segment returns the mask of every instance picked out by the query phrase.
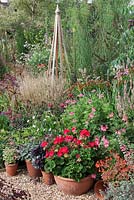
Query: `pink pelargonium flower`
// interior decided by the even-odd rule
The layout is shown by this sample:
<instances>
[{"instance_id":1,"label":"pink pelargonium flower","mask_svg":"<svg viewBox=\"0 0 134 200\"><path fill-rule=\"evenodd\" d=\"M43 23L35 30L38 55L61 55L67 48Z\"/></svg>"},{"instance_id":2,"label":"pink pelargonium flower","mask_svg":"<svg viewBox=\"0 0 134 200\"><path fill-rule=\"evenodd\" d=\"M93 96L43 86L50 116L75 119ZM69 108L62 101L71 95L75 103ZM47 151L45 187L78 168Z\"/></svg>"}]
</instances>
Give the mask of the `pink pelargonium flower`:
<instances>
[{"instance_id":1,"label":"pink pelargonium flower","mask_svg":"<svg viewBox=\"0 0 134 200\"><path fill-rule=\"evenodd\" d=\"M121 135L122 131L121 133L121 130L117 130L115 133L119 135Z\"/></svg>"},{"instance_id":2,"label":"pink pelargonium flower","mask_svg":"<svg viewBox=\"0 0 134 200\"><path fill-rule=\"evenodd\" d=\"M114 117L114 113L112 111L109 115L109 118L113 118Z\"/></svg>"},{"instance_id":3,"label":"pink pelargonium flower","mask_svg":"<svg viewBox=\"0 0 134 200\"><path fill-rule=\"evenodd\" d=\"M82 93L77 96L79 97L84 97L84 95Z\"/></svg>"},{"instance_id":4,"label":"pink pelargonium flower","mask_svg":"<svg viewBox=\"0 0 134 200\"><path fill-rule=\"evenodd\" d=\"M71 100L71 105L77 104L75 103L78 101L74 100Z\"/></svg>"},{"instance_id":5,"label":"pink pelargonium flower","mask_svg":"<svg viewBox=\"0 0 134 200\"><path fill-rule=\"evenodd\" d=\"M94 113L91 112L88 116L90 120L91 119L94 117Z\"/></svg>"},{"instance_id":6,"label":"pink pelargonium flower","mask_svg":"<svg viewBox=\"0 0 134 200\"><path fill-rule=\"evenodd\" d=\"M48 108L52 108L53 106L52 102L51 104L50 102L48 105Z\"/></svg>"},{"instance_id":7,"label":"pink pelargonium flower","mask_svg":"<svg viewBox=\"0 0 134 200\"><path fill-rule=\"evenodd\" d=\"M88 102L90 105L92 103L92 99L89 99Z\"/></svg>"},{"instance_id":8,"label":"pink pelargonium flower","mask_svg":"<svg viewBox=\"0 0 134 200\"><path fill-rule=\"evenodd\" d=\"M96 179L96 174L91 174L91 178L94 179Z\"/></svg>"},{"instance_id":9,"label":"pink pelargonium flower","mask_svg":"<svg viewBox=\"0 0 134 200\"><path fill-rule=\"evenodd\" d=\"M109 146L109 142L107 138L104 136L103 136L102 140L105 148L107 148Z\"/></svg>"},{"instance_id":10,"label":"pink pelargonium flower","mask_svg":"<svg viewBox=\"0 0 134 200\"><path fill-rule=\"evenodd\" d=\"M89 137L90 136L90 132L88 130L84 129L80 131L80 136L83 137Z\"/></svg>"},{"instance_id":11,"label":"pink pelargonium flower","mask_svg":"<svg viewBox=\"0 0 134 200\"><path fill-rule=\"evenodd\" d=\"M92 107L92 111L93 113L96 112L96 108L94 107Z\"/></svg>"},{"instance_id":12,"label":"pink pelargonium flower","mask_svg":"<svg viewBox=\"0 0 134 200\"><path fill-rule=\"evenodd\" d=\"M108 128L108 126L106 125L101 125L101 126L100 130L104 132L106 132Z\"/></svg>"},{"instance_id":13,"label":"pink pelargonium flower","mask_svg":"<svg viewBox=\"0 0 134 200\"><path fill-rule=\"evenodd\" d=\"M95 146L98 147L100 143L99 139L100 138L96 137L94 143L95 141Z\"/></svg>"},{"instance_id":14,"label":"pink pelargonium flower","mask_svg":"<svg viewBox=\"0 0 134 200\"><path fill-rule=\"evenodd\" d=\"M40 146L43 148L47 146L48 142L44 141L43 141Z\"/></svg>"},{"instance_id":15,"label":"pink pelargonium flower","mask_svg":"<svg viewBox=\"0 0 134 200\"><path fill-rule=\"evenodd\" d=\"M124 144L120 146L120 150L123 152L125 152L127 149L126 144L125 146Z\"/></svg>"},{"instance_id":16,"label":"pink pelargonium flower","mask_svg":"<svg viewBox=\"0 0 134 200\"><path fill-rule=\"evenodd\" d=\"M70 112L69 115L74 115L75 113L74 112Z\"/></svg>"},{"instance_id":17,"label":"pink pelargonium flower","mask_svg":"<svg viewBox=\"0 0 134 200\"><path fill-rule=\"evenodd\" d=\"M63 131L65 135L69 133L71 131L68 129L66 129Z\"/></svg>"},{"instance_id":18,"label":"pink pelargonium flower","mask_svg":"<svg viewBox=\"0 0 134 200\"><path fill-rule=\"evenodd\" d=\"M67 106L63 103L61 103L60 106L61 108L65 108Z\"/></svg>"},{"instance_id":19,"label":"pink pelargonium flower","mask_svg":"<svg viewBox=\"0 0 134 200\"><path fill-rule=\"evenodd\" d=\"M70 104L71 102L71 100L69 99L65 101L66 104Z\"/></svg>"},{"instance_id":20,"label":"pink pelargonium flower","mask_svg":"<svg viewBox=\"0 0 134 200\"><path fill-rule=\"evenodd\" d=\"M122 121L127 122L128 120L128 116L127 115L123 115L122 120Z\"/></svg>"}]
</instances>

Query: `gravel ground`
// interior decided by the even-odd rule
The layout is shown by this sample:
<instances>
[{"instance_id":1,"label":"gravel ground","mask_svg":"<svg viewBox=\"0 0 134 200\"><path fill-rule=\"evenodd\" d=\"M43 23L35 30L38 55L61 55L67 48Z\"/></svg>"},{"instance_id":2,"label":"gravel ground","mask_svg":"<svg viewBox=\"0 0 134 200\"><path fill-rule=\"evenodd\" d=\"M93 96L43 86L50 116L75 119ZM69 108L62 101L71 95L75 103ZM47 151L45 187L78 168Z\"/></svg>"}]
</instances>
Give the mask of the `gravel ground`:
<instances>
[{"instance_id":1,"label":"gravel ground","mask_svg":"<svg viewBox=\"0 0 134 200\"><path fill-rule=\"evenodd\" d=\"M22 171L22 169L18 174L17 176L12 177L8 177L6 173L4 172L0 172L0 178L7 182L8 182L9 187L10 188L6 189L6 194L10 194L10 190L12 187L17 189L27 191L30 195L32 197L27 199L32 200L97 200L94 196L93 192L91 191L90 191L86 194L84 194L80 196L75 196L65 195L63 192L59 191L55 183L53 186L48 186L43 183L42 182L42 178L34 179L30 178L27 174L26 171ZM1 192L0 195L0 200L6 200L6 197L5 199L1 197ZM10 198L10 200L14 200L14 198ZM2 187L1 184L0 187ZM24 200L26 200L25 197ZM17 200L19 199L18 197Z\"/></svg>"}]
</instances>

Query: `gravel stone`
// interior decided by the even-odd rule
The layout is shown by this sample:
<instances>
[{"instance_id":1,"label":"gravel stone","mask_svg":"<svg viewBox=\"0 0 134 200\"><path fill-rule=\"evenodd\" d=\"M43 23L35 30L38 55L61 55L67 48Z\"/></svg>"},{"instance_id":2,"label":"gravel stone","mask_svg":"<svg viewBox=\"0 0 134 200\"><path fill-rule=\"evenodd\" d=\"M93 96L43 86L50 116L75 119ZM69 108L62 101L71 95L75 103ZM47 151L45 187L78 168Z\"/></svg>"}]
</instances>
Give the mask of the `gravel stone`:
<instances>
[{"instance_id":1,"label":"gravel stone","mask_svg":"<svg viewBox=\"0 0 134 200\"><path fill-rule=\"evenodd\" d=\"M0 177L10 184L12 184L14 188L23 190L28 191L28 192L31 196L32 197L28 199L31 200L97 200L94 195L93 192L94 191L89 191L89 192L80 196L65 195L62 191L59 191L56 184L50 186L46 185L42 182L42 178L32 179L34 178L29 177L25 170L23 172L21 169L17 175L12 177L7 176L6 172L0 172ZM1 198L0 196L0 200L2 200Z\"/></svg>"}]
</instances>

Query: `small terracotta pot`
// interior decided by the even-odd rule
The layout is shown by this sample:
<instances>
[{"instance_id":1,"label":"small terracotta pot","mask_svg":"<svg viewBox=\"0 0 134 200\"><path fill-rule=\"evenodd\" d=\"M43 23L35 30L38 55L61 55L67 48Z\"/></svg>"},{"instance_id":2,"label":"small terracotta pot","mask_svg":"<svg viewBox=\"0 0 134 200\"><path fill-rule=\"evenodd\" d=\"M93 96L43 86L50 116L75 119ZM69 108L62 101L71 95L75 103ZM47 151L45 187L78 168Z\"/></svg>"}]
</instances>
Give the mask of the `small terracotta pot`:
<instances>
[{"instance_id":1,"label":"small terracotta pot","mask_svg":"<svg viewBox=\"0 0 134 200\"><path fill-rule=\"evenodd\" d=\"M51 185L55 183L54 177L52 173L46 173L45 171L41 171L43 178L43 182L47 185Z\"/></svg>"},{"instance_id":2,"label":"small terracotta pot","mask_svg":"<svg viewBox=\"0 0 134 200\"><path fill-rule=\"evenodd\" d=\"M97 198L101 200L104 200L104 194L100 193L103 192L105 193L107 187L106 186L103 181L104 180L100 180L96 182L94 188L94 192Z\"/></svg>"},{"instance_id":3,"label":"small terracotta pot","mask_svg":"<svg viewBox=\"0 0 134 200\"><path fill-rule=\"evenodd\" d=\"M18 164L19 163L11 164L6 164L5 162L6 173L10 176L15 176L17 174Z\"/></svg>"},{"instance_id":4,"label":"small terracotta pot","mask_svg":"<svg viewBox=\"0 0 134 200\"><path fill-rule=\"evenodd\" d=\"M41 171L42 170L34 168L32 164L29 160L25 160L27 169L29 176L34 177L34 178L37 177L41 177L42 176Z\"/></svg>"},{"instance_id":5,"label":"small terracotta pot","mask_svg":"<svg viewBox=\"0 0 134 200\"><path fill-rule=\"evenodd\" d=\"M89 191L90 187L91 188L93 184L93 179L89 176L80 180L80 182L78 182L72 179L60 177L61 176L54 176L56 183L59 189L65 193L65 194L74 195L76 196L79 195L83 194Z\"/></svg>"}]
</instances>

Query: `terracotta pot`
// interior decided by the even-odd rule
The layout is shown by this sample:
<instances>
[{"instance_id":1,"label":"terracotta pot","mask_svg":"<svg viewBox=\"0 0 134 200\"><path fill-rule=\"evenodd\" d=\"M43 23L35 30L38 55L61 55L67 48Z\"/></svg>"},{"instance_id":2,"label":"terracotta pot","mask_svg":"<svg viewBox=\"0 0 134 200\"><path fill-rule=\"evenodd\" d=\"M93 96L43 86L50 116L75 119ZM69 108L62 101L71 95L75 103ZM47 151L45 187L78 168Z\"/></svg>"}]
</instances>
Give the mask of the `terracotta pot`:
<instances>
[{"instance_id":1,"label":"terracotta pot","mask_svg":"<svg viewBox=\"0 0 134 200\"><path fill-rule=\"evenodd\" d=\"M105 199L104 198L104 194L100 193L103 192L105 193L106 189L106 184L105 186L103 180L100 180L96 182L94 188L94 192L97 198L101 200Z\"/></svg>"},{"instance_id":2,"label":"terracotta pot","mask_svg":"<svg viewBox=\"0 0 134 200\"><path fill-rule=\"evenodd\" d=\"M88 190L92 187L93 183L93 179L89 176L80 180L80 182L78 182L72 179L60 177L61 176L54 176L56 183L59 189L63 191L65 194L74 195L80 195L85 193L89 191Z\"/></svg>"},{"instance_id":3,"label":"terracotta pot","mask_svg":"<svg viewBox=\"0 0 134 200\"><path fill-rule=\"evenodd\" d=\"M11 164L6 164L5 162L6 173L10 176L15 176L17 174L18 164L19 163Z\"/></svg>"},{"instance_id":4,"label":"terracotta pot","mask_svg":"<svg viewBox=\"0 0 134 200\"><path fill-rule=\"evenodd\" d=\"M41 171L43 178L43 182L47 185L51 185L55 183L54 177L52 173L46 173L45 171Z\"/></svg>"},{"instance_id":5,"label":"terracotta pot","mask_svg":"<svg viewBox=\"0 0 134 200\"><path fill-rule=\"evenodd\" d=\"M37 169L33 167L32 163L28 160L24 161L26 162L26 165L29 176L34 177L41 177L42 176L41 171L40 169Z\"/></svg>"}]
</instances>

